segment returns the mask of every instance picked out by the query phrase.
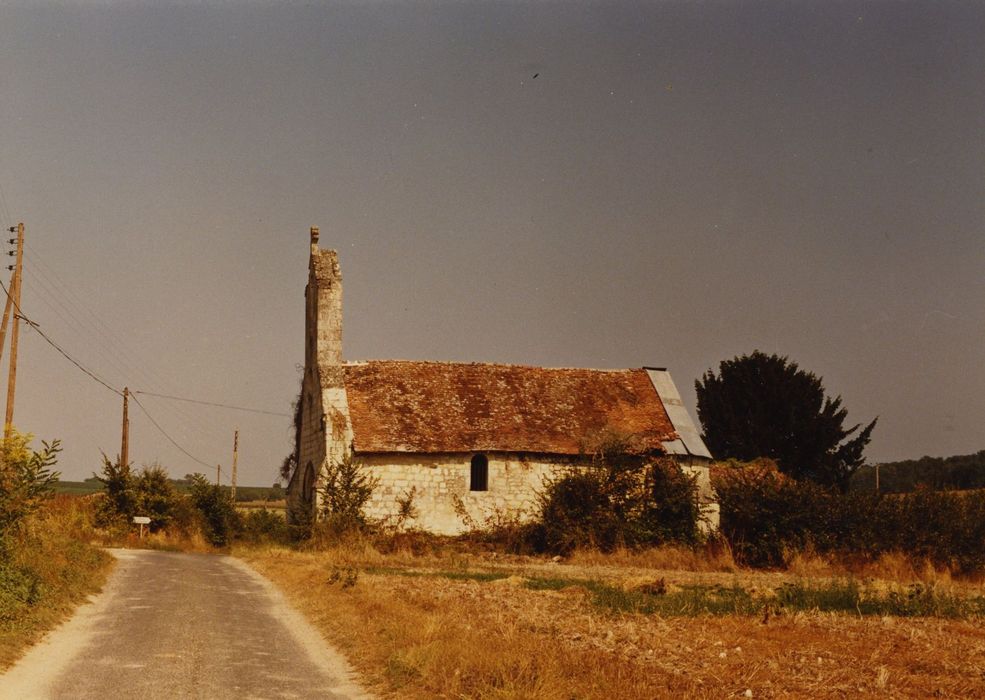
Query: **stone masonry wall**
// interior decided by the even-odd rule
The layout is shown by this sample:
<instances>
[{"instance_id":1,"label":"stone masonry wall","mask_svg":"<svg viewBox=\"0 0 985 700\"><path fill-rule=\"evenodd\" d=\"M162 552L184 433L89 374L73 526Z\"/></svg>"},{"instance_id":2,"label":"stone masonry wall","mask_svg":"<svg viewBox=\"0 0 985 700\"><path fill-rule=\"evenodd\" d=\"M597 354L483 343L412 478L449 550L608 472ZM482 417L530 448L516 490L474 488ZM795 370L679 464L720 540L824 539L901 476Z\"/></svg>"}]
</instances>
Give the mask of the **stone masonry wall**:
<instances>
[{"instance_id":1,"label":"stone masonry wall","mask_svg":"<svg viewBox=\"0 0 985 700\"><path fill-rule=\"evenodd\" d=\"M710 469L707 463L698 464L682 464L681 468L684 473L696 477L696 484L698 491L698 498L704 520L701 524L702 530L707 533L717 531L720 524L719 505L710 480Z\"/></svg>"},{"instance_id":2,"label":"stone masonry wall","mask_svg":"<svg viewBox=\"0 0 985 700\"><path fill-rule=\"evenodd\" d=\"M513 454L488 454L488 491L469 491L469 484L472 453L444 455L408 454L360 455L357 462L380 480L364 513L372 519L396 519L397 499L406 495L412 487L416 487L414 502L419 517L404 524L441 534L458 534L466 530L468 518L480 526L496 513L529 516L535 511L537 493L541 490L544 478L557 470L563 463L538 461ZM455 507L460 503L468 517L463 518Z\"/></svg>"},{"instance_id":3,"label":"stone masonry wall","mask_svg":"<svg viewBox=\"0 0 985 700\"><path fill-rule=\"evenodd\" d=\"M469 489L470 467L473 453L443 455L405 454L360 455L357 462L379 481L364 512L371 519L395 522L398 510L397 498L405 498L412 488L416 488L413 502L418 514L416 519L403 523L407 527L414 527L440 534L455 535L468 529L468 521L481 526L497 514L518 516L525 521L536 514L537 494L542 491L545 479L574 464L569 460L546 461L544 457L530 458L517 454L488 454L488 490L475 492ZM704 527L708 530L718 529L717 503L709 499L710 487L708 468L703 465L681 466L685 473L696 475L704 514L708 520Z\"/></svg>"}]
</instances>

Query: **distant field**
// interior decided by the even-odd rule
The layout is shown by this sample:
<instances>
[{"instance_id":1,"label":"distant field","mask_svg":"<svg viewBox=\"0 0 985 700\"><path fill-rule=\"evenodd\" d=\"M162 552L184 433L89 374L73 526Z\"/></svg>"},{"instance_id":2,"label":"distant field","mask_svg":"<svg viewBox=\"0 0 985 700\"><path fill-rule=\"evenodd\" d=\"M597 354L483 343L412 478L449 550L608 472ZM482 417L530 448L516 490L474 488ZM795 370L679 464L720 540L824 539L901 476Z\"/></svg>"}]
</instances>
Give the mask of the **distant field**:
<instances>
[{"instance_id":1,"label":"distant field","mask_svg":"<svg viewBox=\"0 0 985 700\"><path fill-rule=\"evenodd\" d=\"M100 492L102 489L102 485L98 483L75 481L58 481L55 488L55 492L59 494L78 495L87 495Z\"/></svg>"},{"instance_id":2,"label":"distant field","mask_svg":"<svg viewBox=\"0 0 985 700\"><path fill-rule=\"evenodd\" d=\"M274 511L286 511L286 500L282 499L278 500L266 500L244 501L237 499L236 508L241 511L259 510L264 509Z\"/></svg>"}]
</instances>

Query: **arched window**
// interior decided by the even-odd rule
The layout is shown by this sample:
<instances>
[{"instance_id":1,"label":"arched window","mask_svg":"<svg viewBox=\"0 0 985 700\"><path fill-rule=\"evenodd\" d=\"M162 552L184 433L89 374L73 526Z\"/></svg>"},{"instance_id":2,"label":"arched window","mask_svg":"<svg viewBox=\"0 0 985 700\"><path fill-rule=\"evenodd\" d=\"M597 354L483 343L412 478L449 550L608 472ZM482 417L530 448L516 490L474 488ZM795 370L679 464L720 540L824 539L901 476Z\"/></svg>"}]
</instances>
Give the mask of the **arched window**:
<instances>
[{"instance_id":1,"label":"arched window","mask_svg":"<svg viewBox=\"0 0 985 700\"><path fill-rule=\"evenodd\" d=\"M301 496L304 501L309 504L313 503L314 499L315 469L311 461L308 461L304 470L303 474Z\"/></svg>"},{"instance_id":2,"label":"arched window","mask_svg":"<svg viewBox=\"0 0 985 700\"><path fill-rule=\"evenodd\" d=\"M470 483L470 491L488 491L488 460L486 456L482 454L475 454L471 460Z\"/></svg>"}]
</instances>

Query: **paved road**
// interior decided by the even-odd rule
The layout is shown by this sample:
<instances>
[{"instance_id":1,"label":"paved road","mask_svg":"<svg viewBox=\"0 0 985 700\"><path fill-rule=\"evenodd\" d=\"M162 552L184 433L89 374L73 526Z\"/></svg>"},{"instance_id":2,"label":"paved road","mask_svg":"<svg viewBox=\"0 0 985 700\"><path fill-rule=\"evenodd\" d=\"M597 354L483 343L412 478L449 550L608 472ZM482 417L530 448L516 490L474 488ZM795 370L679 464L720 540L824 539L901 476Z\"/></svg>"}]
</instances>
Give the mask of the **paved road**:
<instances>
[{"instance_id":1,"label":"paved road","mask_svg":"<svg viewBox=\"0 0 985 700\"><path fill-rule=\"evenodd\" d=\"M318 634L299 614L291 609L272 585L239 561L229 557L136 550L116 550L117 566L103 593L0 678L0 698L114 699L199 698L364 698L348 677L344 661L323 642Z\"/></svg>"}]
</instances>

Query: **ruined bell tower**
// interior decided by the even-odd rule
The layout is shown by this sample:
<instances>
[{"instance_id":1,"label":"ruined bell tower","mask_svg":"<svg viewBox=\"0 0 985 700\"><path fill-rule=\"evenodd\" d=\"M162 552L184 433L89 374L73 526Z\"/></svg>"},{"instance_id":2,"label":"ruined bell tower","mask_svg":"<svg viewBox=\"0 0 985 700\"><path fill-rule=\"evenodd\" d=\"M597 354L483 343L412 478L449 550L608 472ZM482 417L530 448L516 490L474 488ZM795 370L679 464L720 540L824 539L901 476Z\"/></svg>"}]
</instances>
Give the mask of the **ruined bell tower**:
<instances>
[{"instance_id":1,"label":"ruined bell tower","mask_svg":"<svg viewBox=\"0 0 985 700\"><path fill-rule=\"evenodd\" d=\"M349 450L352 440L344 382L342 351L342 278L336 251L319 248L319 228L310 227L309 277L305 291L305 367L299 404L298 465L288 487L289 519L296 520L301 512L316 513L321 498L319 490L325 465L343 459Z\"/></svg>"},{"instance_id":2,"label":"ruined bell tower","mask_svg":"<svg viewBox=\"0 0 985 700\"><path fill-rule=\"evenodd\" d=\"M310 235L309 281L306 290L306 367L332 368L342 365L342 278L337 253L333 250L323 250L319 248L319 228L311 227Z\"/></svg>"}]
</instances>

